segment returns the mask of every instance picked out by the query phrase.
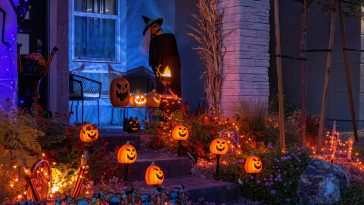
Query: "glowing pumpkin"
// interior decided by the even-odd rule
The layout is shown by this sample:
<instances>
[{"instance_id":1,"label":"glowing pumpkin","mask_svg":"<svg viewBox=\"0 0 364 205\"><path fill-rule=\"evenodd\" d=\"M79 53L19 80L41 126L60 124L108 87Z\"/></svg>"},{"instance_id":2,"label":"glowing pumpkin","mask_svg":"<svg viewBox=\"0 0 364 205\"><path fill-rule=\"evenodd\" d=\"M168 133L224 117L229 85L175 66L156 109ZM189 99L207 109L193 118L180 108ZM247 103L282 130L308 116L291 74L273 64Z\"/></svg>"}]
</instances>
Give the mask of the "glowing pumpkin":
<instances>
[{"instance_id":1,"label":"glowing pumpkin","mask_svg":"<svg viewBox=\"0 0 364 205\"><path fill-rule=\"evenodd\" d=\"M99 133L97 128L96 125L92 124L86 124L84 125L83 125L80 131L80 138L82 142L95 142L98 138Z\"/></svg>"},{"instance_id":2,"label":"glowing pumpkin","mask_svg":"<svg viewBox=\"0 0 364 205\"><path fill-rule=\"evenodd\" d=\"M120 107L127 106L129 102L130 89L130 85L127 79L120 77L113 80L112 81L110 85L110 98L111 104L115 107Z\"/></svg>"},{"instance_id":3,"label":"glowing pumpkin","mask_svg":"<svg viewBox=\"0 0 364 205\"><path fill-rule=\"evenodd\" d=\"M187 127L181 125L177 125L177 127L176 125L172 131L172 138L175 140L187 140L187 139L189 136Z\"/></svg>"},{"instance_id":4,"label":"glowing pumpkin","mask_svg":"<svg viewBox=\"0 0 364 205\"><path fill-rule=\"evenodd\" d=\"M155 163L153 161L152 163L147 169L145 175L145 180L147 185L153 185L153 186L162 184L164 180L164 174L160 167L153 164Z\"/></svg>"},{"instance_id":5,"label":"glowing pumpkin","mask_svg":"<svg viewBox=\"0 0 364 205\"><path fill-rule=\"evenodd\" d=\"M261 172L262 170L262 161L256 156L248 156L245 162L245 163L244 167L247 174L257 174Z\"/></svg>"},{"instance_id":6,"label":"glowing pumpkin","mask_svg":"<svg viewBox=\"0 0 364 205\"><path fill-rule=\"evenodd\" d=\"M146 95L147 101L146 106L149 107L159 107L159 106L161 102L161 95L154 90L152 91L147 93Z\"/></svg>"},{"instance_id":7,"label":"glowing pumpkin","mask_svg":"<svg viewBox=\"0 0 364 205\"><path fill-rule=\"evenodd\" d=\"M228 145L226 140L222 138L217 138L213 140L210 145L210 151L212 154L223 155L227 153L228 149Z\"/></svg>"},{"instance_id":8,"label":"glowing pumpkin","mask_svg":"<svg viewBox=\"0 0 364 205\"><path fill-rule=\"evenodd\" d=\"M135 162L137 158L137 154L136 150L134 146L130 145L130 143L129 141L121 147L118 151L117 156L118 162L125 164L131 164Z\"/></svg>"},{"instance_id":9,"label":"glowing pumpkin","mask_svg":"<svg viewBox=\"0 0 364 205\"><path fill-rule=\"evenodd\" d=\"M129 101L131 106L138 107L142 107L146 105L147 101L147 99L143 93L134 93L130 98L130 100Z\"/></svg>"}]
</instances>

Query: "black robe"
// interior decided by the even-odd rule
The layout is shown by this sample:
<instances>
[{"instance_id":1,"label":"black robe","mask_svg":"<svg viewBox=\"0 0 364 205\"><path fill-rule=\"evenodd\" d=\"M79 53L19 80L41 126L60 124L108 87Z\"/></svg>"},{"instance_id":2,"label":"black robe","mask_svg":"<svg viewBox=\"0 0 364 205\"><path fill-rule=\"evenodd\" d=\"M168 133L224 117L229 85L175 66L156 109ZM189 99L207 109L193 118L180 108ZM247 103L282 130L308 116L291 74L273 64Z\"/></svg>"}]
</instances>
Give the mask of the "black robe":
<instances>
[{"instance_id":1,"label":"black robe","mask_svg":"<svg viewBox=\"0 0 364 205\"><path fill-rule=\"evenodd\" d=\"M162 65L163 69L159 71L162 73L164 72L164 68L168 65L170 68L172 77L170 85L168 86L177 96L181 97L180 73L180 59L175 37L170 33L167 33L155 36L151 39L149 53L149 64L153 69L154 73L156 73L157 66ZM156 79L157 91L159 93L163 93L165 86L161 83L159 79Z\"/></svg>"}]
</instances>

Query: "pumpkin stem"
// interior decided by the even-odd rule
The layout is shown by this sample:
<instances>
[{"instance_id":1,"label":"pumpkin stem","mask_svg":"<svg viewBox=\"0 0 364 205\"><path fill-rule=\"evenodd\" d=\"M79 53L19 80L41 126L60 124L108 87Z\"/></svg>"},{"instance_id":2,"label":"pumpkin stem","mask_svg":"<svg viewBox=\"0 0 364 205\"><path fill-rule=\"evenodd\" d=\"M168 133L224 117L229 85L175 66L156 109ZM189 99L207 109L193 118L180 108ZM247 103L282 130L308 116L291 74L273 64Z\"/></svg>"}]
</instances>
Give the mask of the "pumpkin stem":
<instances>
[{"instance_id":1,"label":"pumpkin stem","mask_svg":"<svg viewBox=\"0 0 364 205\"><path fill-rule=\"evenodd\" d=\"M151 162L151 165L155 165L155 162Z\"/></svg>"},{"instance_id":2,"label":"pumpkin stem","mask_svg":"<svg viewBox=\"0 0 364 205\"><path fill-rule=\"evenodd\" d=\"M130 141L127 141L126 144L129 145L130 145Z\"/></svg>"}]
</instances>

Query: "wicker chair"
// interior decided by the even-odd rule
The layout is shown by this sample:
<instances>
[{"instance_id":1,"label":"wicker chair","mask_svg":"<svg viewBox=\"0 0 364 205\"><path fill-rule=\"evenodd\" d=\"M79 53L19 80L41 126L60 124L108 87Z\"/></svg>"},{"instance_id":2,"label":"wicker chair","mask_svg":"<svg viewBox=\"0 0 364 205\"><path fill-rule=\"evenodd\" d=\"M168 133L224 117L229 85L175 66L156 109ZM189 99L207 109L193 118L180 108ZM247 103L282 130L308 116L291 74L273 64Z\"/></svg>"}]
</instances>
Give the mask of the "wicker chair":
<instances>
[{"instance_id":1,"label":"wicker chair","mask_svg":"<svg viewBox=\"0 0 364 205\"><path fill-rule=\"evenodd\" d=\"M96 100L97 102L98 116L98 126L100 123L100 109L99 102L101 94L101 89L102 83L98 81L78 75L72 74L70 74L69 79L69 100L72 102L71 105L70 111L72 111L73 105L73 101L81 101L82 103L82 122L83 124L84 114L84 101L89 100ZM76 110L76 121L78 121L78 116Z\"/></svg>"}]
</instances>

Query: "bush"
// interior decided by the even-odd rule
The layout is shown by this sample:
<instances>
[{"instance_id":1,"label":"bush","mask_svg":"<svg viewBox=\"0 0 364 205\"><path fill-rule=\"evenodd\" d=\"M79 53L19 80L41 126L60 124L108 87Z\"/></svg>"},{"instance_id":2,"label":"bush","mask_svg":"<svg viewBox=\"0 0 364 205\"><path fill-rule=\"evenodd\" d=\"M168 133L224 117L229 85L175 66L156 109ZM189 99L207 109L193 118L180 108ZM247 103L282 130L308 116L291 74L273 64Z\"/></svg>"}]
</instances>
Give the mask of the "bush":
<instances>
[{"instance_id":1,"label":"bush","mask_svg":"<svg viewBox=\"0 0 364 205\"><path fill-rule=\"evenodd\" d=\"M222 159L227 163L222 163L220 171L219 178L225 180L233 182L238 182L239 194L241 197L250 199L256 201L264 202L268 204L297 204L298 200L296 193L299 178L308 164L309 158L309 154L308 150L297 147L288 148L286 153L282 154L279 147L266 148L256 149L255 154L257 156L262 160L263 166L263 172L254 176L246 174L244 170L244 159L253 153L249 154L249 151L244 151L245 155L234 158L229 158L223 157ZM214 172L214 166L211 166L209 171L203 170L210 175ZM206 169L202 167L201 169Z\"/></svg>"},{"instance_id":2,"label":"bush","mask_svg":"<svg viewBox=\"0 0 364 205\"><path fill-rule=\"evenodd\" d=\"M350 186L343 194L341 202L338 204L347 205L347 204L354 205L359 205L364 204L364 183L362 182L360 183L355 183Z\"/></svg>"}]
</instances>

